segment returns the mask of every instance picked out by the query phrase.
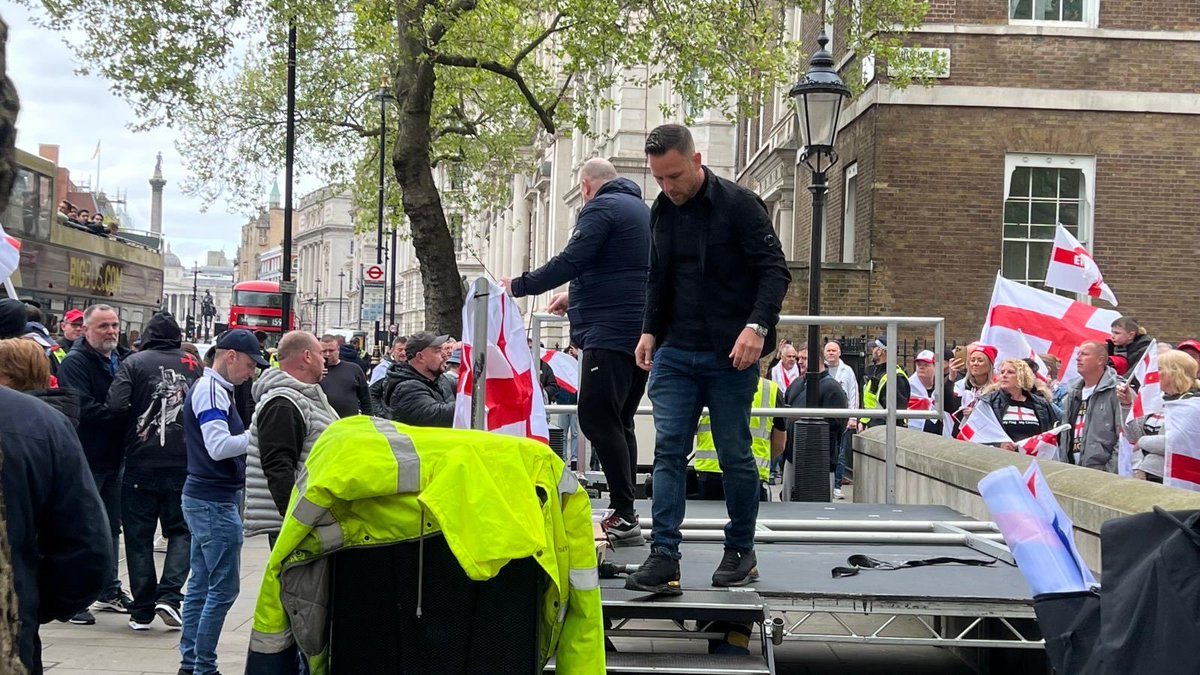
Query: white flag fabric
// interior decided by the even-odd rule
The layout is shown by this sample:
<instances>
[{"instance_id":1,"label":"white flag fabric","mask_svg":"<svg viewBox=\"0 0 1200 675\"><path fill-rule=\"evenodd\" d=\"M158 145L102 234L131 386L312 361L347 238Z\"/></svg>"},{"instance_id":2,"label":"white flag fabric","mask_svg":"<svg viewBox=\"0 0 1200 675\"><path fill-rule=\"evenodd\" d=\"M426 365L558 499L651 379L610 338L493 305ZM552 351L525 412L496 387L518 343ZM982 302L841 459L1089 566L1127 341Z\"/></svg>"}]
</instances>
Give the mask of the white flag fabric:
<instances>
[{"instance_id":1,"label":"white flag fabric","mask_svg":"<svg viewBox=\"0 0 1200 675\"><path fill-rule=\"evenodd\" d=\"M1166 447L1164 478L1164 485L1200 492L1200 398L1190 397L1166 402L1164 408L1163 433L1167 435L1165 441Z\"/></svg>"},{"instance_id":2,"label":"white flag fabric","mask_svg":"<svg viewBox=\"0 0 1200 675\"><path fill-rule=\"evenodd\" d=\"M996 330L992 332L995 342L987 343L997 348L997 356L994 366L995 373L999 373L1002 362L1008 359L1031 359L1035 362L1036 368L1034 374L1040 381L1049 383L1049 368L1030 344L1021 329L1016 330Z\"/></svg>"},{"instance_id":3,"label":"white flag fabric","mask_svg":"<svg viewBox=\"0 0 1200 675\"><path fill-rule=\"evenodd\" d=\"M1119 476L1131 478L1138 462L1135 462L1135 448L1128 440L1123 427L1118 430L1118 457L1117 472Z\"/></svg>"},{"instance_id":4,"label":"white flag fabric","mask_svg":"<svg viewBox=\"0 0 1200 675\"><path fill-rule=\"evenodd\" d=\"M549 365L559 386L570 394L577 394L580 380L580 367L579 362L576 358L565 352L543 348L541 358L543 362Z\"/></svg>"},{"instance_id":5,"label":"white flag fabric","mask_svg":"<svg viewBox=\"0 0 1200 675\"><path fill-rule=\"evenodd\" d=\"M1078 566L1084 584L1089 588L1099 585L1083 558L1074 542L1073 522L1069 517L1060 507L1041 470L1037 460L1033 460L1023 476L1027 487L1038 504L1046 510L1052 517L1055 529L1059 532L1065 544ZM1064 430L1070 426L1064 425Z\"/></svg>"},{"instance_id":6,"label":"white flag fabric","mask_svg":"<svg viewBox=\"0 0 1200 675\"><path fill-rule=\"evenodd\" d=\"M1071 427L1067 424L1062 424L1048 431L1033 436L1016 444L1026 455L1047 460L1056 460L1058 453L1058 435Z\"/></svg>"},{"instance_id":7,"label":"white flag fabric","mask_svg":"<svg viewBox=\"0 0 1200 675\"><path fill-rule=\"evenodd\" d=\"M1118 304L1114 294L1111 289L1103 280L1102 274L1091 255L1080 243L1062 224L1058 222L1056 235L1045 279L1046 285L1054 288L1086 294L1091 297L1105 300L1114 306Z\"/></svg>"},{"instance_id":8,"label":"white flag fabric","mask_svg":"<svg viewBox=\"0 0 1200 675\"><path fill-rule=\"evenodd\" d=\"M20 241L6 234L2 226L0 226L0 281L6 280L18 269L20 258L21 245Z\"/></svg>"},{"instance_id":9,"label":"white flag fabric","mask_svg":"<svg viewBox=\"0 0 1200 675\"><path fill-rule=\"evenodd\" d=\"M486 346L472 345L474 317L471 298L464 306L462 358L453 428L471 429L472 391L474 382L473 363L474 349L486 348L486 407L484 429L492 432L529 438L548 443L549 432L544 399L538 378L538 368L529 349L525 328L520 312L510 296L496 284L489 284L488 311L488 336Z\"/></svg>"},{"instance_id":10,"label":"white flag fabric","mask_svg":"<svg viewBox=\"0 0 1200 675\"><path fill-rule=\"evenodd\" d=\"M1126 420L1126 424L1134 419L1162 411L1164 406L1162 394L1158 364L1158 358L1159 352L1156 340L1152 340L1137 364L1130 364L1134 367L1133 374L1140 386Z\"/></svg>"},{"instance_id":11,"label":"white flag fabric","mask_svg":"<svg viewBox=\"0 0 1200 675\"><path fill-rule=\"evenodd\" d=\"M908 404L908 410L932 410L936 408L935 394L930 393L915 373L908 378L910 386L910 396ZM953 424L949 411L943 411L942 435L949 438L952 432ZM924 430L927 419L910 418L906 421L908 428L920 431Z\"/></svg>"},{"instance_id":12,"label":"white flag fabric","mask_svg":"<svg viewBox=\"0 0 1200 675\"><path fill-rule=\"evenodd\" d=\"M1099 308L1005 279L997 275L989 309L980 339L984 344L995 345L1011 338L1008 334L1020 331L1031 348L1039 353L1049 353L1057 357L1062 364L1061 381L1068 382L1077 376L1075 358L1078 348L1083 342L1091 340L1103 342L1111 337L1110 328L1113 322L1122 316L1117 312Z\"/></svg>"},{"instance_id":13,"label":"white flag fabric","mask_svg":"<svg viewBox=\"0 0 1200 675\"><path fill-rule=\"evenodd\" d=\"M965 423L963 423L957 436L958 440L967 441L981 444L1006 443L1012 441L1004 430L989 405L983 405L976 405Z\"/></svg>"},{"instance_id":14,"label":"white flag fabric","mask_svg":"<svg viewBox=\"0 0 1200 675\"><path fill-rule=\"evenodd\" d=\"M791 369L785 370L782 363L778 363L770 370L770 379L775 382L785 393L792 382L800 377L798 366L793 366Z\"/></svg>"}]
</instances>

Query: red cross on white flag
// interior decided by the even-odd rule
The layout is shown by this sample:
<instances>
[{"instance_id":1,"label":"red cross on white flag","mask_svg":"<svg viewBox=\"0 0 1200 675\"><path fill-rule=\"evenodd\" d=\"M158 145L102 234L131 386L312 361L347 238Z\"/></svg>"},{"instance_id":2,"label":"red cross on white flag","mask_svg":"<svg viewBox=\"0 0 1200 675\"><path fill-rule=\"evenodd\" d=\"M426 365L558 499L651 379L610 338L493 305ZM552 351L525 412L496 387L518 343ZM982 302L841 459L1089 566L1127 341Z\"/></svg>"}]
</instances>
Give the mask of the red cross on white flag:
<instances>
[{"instance_id":1,"label":"red cross on white flag","mask_svg":"<svg viewBox=\"0 0 1200 675\"><path fill-rule=\"evenodd\" d=\"M2 226L0 226L0 281L6 280L18 269L20 258L21 242L15 238L6 234Z\"/></svg>"},{"instance_id":2,"label":"red cross on white flag","mask_svg":"<svg viewBox=\"0 0 1200 675\"><path fill-rule=\"evenodd\" d=\"M1045 279L1046 285L1054 288L1082 293L1094 298L1100 298L1117 307L1117 301L1111 289L1103 280L1102 274L1091 255L1080 243L1062 224L1058 222L1055 240Z\"/></svg>"},{"instance_id":3,"label":"red cross on white flag","mask_svg":"<svg viewBox=\"0 0 1200 675\"><path fill-rule=\"evenodd\" d=\"M1109 338L1111 324L1121 316L1118 312L1102 309L1005 279L998 274L980 341L992 345L1015 339L1012 333L1020 332L1033 351L1055 355L1062 364L1060 380L1068 383L1076 376L1075 353L1084 341L1104 341Z\"/></svg>"},{"instance_id":4,"label":"red cross on white flag","mask_svg":"<svg viewBox=\"0 0 1200 675\"><path fill-rule=\"evenodd\" d=\"M1142 357L1134 366L1133 377L1141 384L1126 420L1126 423L1138 418L1162 411L1164 405L1160 383L1158 360L1159 353L1157 341L1153 340L1146 349Z\"/></svg>"},{"instance_id":5,"label":"red cross on white flag","mask_svg":"<svg viewBox=\"0 0 1200 675\"><path fill-rule=\"evenodd\" d=\"M999 373L1002 362L1008 359L1032 359L1036 367L1034 374L1038 379L1044 382L1049 382L1049 368L1030 344L1022 330L1005 330L1003 331L995 331L992 336L995 341L988 343L997 348L997 357L994 364L995 371Z\"/></svg>"},{"instance_id":6,"label":"red cross on white flag","mask_svg":"<svg viewBox=\"0 0 1200 675\"><path fill-rule=\"evenodd\" d=\"M1043 433L1037 434L1016 444L1027 455L1043 459L1052 460L1057 459L1058 449L1058 435L1069 429L1071 425L1063 424Z\"/></svg>"},{"instance_id":7,"label":"red cross on white flag","mask_svg":"<svg viewBox=\"0 0 1200 675\"><path fill-rule=\"evenodd\" d=\"M1010 438L1004 430L988 404L976 405L965 423L961 427L957 439L980 444L998 444L1011 442Z\"/></svg>"},{"instance_id":8,"label":"red cross on white flag","mask_svg":"<svg viewBox=\"0 0 1200 675\"><path fill-rule=\"evenodd\" d=\"M580 365L578 360L566 352L542 348L541 360L549 365L559 386L569 394L577 394L580 380Z\"/></svg>"},{"instance_id":9,"label":"red cross on white flag","mask_svg":"<svg viewBox=\"0 0 1200 675\"><path fill-rule=\"evenodd\" d=\"M1163 429L1166 436L1166 448L1164 478L1164 485L1200 492L1200 398L1190 397L1166 402Z\"/></svg>"}]
</instances>

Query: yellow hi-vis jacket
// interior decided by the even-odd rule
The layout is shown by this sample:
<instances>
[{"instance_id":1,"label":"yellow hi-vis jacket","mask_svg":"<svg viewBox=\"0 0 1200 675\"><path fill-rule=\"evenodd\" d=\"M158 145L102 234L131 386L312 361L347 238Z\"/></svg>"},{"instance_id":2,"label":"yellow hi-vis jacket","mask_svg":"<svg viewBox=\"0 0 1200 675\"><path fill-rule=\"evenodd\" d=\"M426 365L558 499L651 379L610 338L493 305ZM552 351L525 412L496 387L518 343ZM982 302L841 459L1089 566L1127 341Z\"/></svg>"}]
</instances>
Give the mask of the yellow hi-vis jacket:
<instances>
[{"instance_id":1,"label":"yellow hi-vis jacket","mask_svg":"<svg viewBox=\"0 0 1200 675\"><path fill-rule=\"evenodd\" d=\"M770 479L772 417L750 417L750 429L752 441L751 449L762 481L766 482ZM697 440L694 468L697 472L721 473L716 449L711 430L711 422L709 416L705 415L700 418ZM759 387L751 408L763 408L774 407L779 393L779 386L770 379L760 378Z\"/></svg>"},{"instance_id":2,"label":"yellow hi-vis jacket","mask_svg":"<svg viewBox=\"0 0 1200 675\"><path fill-rule=\"evenodd\" d=\"M883 390L887 383L889 378L889 374L885 369L878 378L868 378L865 382L862 391L862 404L865 409L873 409L886 407L886 402L879 402L879 392ZM907 376L903 368L897 366L896 372L899 377L907 379ZM859 420L863 425L871 424L872 418L864 417Z\"/></svg>"},{"instance_id":3,"label":"yellow hi-vis jacket","mask_svg":"<svg viewBox=\"0 0 1200 675\"><path fill-rule=\"evenodd\" d=\"M540 653L542 667L555 655L558 672L588 675L605 674L603 620L589 497L551 448L536 441L476 431L413 427L367 416L354 416L334 422L321 436L310 453L292 495L282 528L268 563L256 607L249 651L276 655L298 644L312 675L328 673L329 598L332 552L359 546L377 546L418 539L422 534L441 533L469 579L480 581L495 577L508 561L534 557L549 579L541 608ZM436 575L436 568L422 573Z\"/></svg>"}]
</instances>

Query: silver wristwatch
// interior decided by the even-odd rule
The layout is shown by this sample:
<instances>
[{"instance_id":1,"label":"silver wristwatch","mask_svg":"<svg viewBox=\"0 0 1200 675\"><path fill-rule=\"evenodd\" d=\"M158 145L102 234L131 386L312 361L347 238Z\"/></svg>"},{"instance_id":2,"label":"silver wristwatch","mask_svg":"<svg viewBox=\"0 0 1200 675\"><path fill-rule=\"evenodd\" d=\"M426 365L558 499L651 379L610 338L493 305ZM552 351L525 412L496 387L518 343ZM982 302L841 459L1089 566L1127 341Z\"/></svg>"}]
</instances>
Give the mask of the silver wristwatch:
<instances>
[{"instance_id":1,"label":"silver wristwatch","mask_svg":"<svg viewBox=\"0 0 1200 675\"><path fill-rule=\"evenodd\" d=\"M762 337L766 337L768 333L768 328L759 324L755 323L749 323L745 325L747 329L748 328L755 332L758 336Z\"/></svg>"}]
</instances>

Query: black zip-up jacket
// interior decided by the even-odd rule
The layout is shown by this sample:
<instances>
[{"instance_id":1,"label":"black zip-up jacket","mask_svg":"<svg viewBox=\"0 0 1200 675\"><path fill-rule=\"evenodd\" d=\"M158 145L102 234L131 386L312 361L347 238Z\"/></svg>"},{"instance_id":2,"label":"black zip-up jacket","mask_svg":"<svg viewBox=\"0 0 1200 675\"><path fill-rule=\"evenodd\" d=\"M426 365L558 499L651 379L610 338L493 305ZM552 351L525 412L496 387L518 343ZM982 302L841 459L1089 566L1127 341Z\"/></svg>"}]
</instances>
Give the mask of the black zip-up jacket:
<instances>
[{"instance_id":1,"label":"black zip-up jacket","mask_svg":"<svg viewBox=\"0 0 1200 675\"><path fill-rule=\"evenodd\" d=\"M21 661L32 674L42 673L38 624L68 618L94 602L112 573L111 535L101 502L74 429L64 415L31 396L0 386L0 442L3 452L2 482L6 527L12 558L12 580L17 599L20 626L18 644Z\"/></svg>"},{"instance_id":2,"label":"black zip-up jacket","mask_svg":"<svg viewBox=\"0 0 1200 675\"><path fill-rule=\"evenodd\" d=\"M818 383L818 407L831 409L848 408L848 401L846 395L840 384L826 371L821 371ZM846 418L825 418L829 427L830 439L830 470L835 470L842 436L846 428ZM784 407L800 408L807 407L807 377L801 377L793 381L784 394ZM789 423L787 444L782 457L791 463L794 443L794 424Z\"/></svg>"},{"instance_id":3,"label":"black zip-up jacket","mask_svg":"<svg viewBox=\"0 0 1200 675\"><path fill-rule=\"evenodd\" d=\"M109 389L114 379L108 359L92 348L86 339L80 338L59 367L58 377L60 386L74 389L79 396L80 406L79 439L92 471L109 471L119 469L124 455L125 429L121 421L108 410L106 403ZM120 362L130 354L129 350L118 345L115 352Z\"/></svg>"},{"instance_id":4,"label":"black zip-up jacket","mask_svg":"<svg viewBox=\"0 0 1200 675\"><path fill-rule=\"evenodd\" d=\"M73 428L78 428L80 417L80 406L78 393L71 389L62 387L27 391L23 392L40 400L61 413L71 422Z\"/></svg>"},{"instance_id":5,"label":"black zip-up jacket","mask_svg":"<svg viewBox=\"0 0 1200 675\"><path fill-rule=\"evenodd\" d=\"M182 406L188 390L203 373L203 366L198 359L180 348L182 331L170 314L158 313L151 318L143 334L141 350L123 360L108 393L107 408L120 423L125 434L126 471L174 470L182 475L186 474L187 458L182 425Z\"/></svg>"},{"instance_id":6,"label":"black zip-up jacket","mask_svg":"<svg viewBox=\"0 0 1200 675\"><path fill-rule=\"evenodd\" d=\"M698 232L682 232L682 236L697 237L701 253L700 268L706 312L704 318L715 353L726 360L739 335L749 322L768 327L761 354L765 356L776 347L776 326L791 277L780 243L774 232L766 206L755 193L733 182L715 175L705 166L706 183L698 199L705 215L701 219L704 223ZM666 328L671 324L672 284L671 256L673 235L679 219L679 210L664 193L654 201L651 213L652 244L650 269L642 331L655 336L657 344L661 346Z\"/></svg>"},{"instance_id":7,"label":"black zip-up jacket","mask_svg":"<svg viewBox=\"0 0 1200 675\"><path fill-rule=\"evenodd\" d=\"M639 186L626 178L616 178L602 186L580 212L572 235L564 250L538 269L513 279L511 291L515 297L544 293L569 281L571 342L585 349L609 349L633 355L639 338L641 317L644 311L650 252L650 211L643 199Z\"/></svg>"},{"instance_id":8,"label":"black zip-up jacket","mask_svg":"<svg viewBox=\"0 0 1200 675\"><path fill-rule=\"evenodd\" d=\"M417 426L450 428L453 424L455 401L454 385L447 378L439 376L432 381L420 374L408 362L395 364L389 371L384 389L388 418L401 423Z\"/></svg>"},{"instance_id":9,"label":"black zip-up jacket","mask_svg":"<svg viewBox=\"0 0 1200 675\"><path fill-rule=\"evenodd\" d=\"M1051 430L1057 423L1057 416L1054 412L1049 401L1035 391L1024 391L1027 405L1034 410L1039 426L1038 434ZM1011 396L1001 388L981 395L978 403L985 403L990 406L997 421L1002 420L1011 402ZM1017 441L1023 441L1023 438L1011 439Z\"/></svg>"}]
</instances>

